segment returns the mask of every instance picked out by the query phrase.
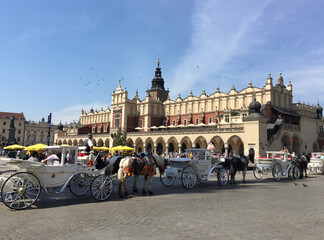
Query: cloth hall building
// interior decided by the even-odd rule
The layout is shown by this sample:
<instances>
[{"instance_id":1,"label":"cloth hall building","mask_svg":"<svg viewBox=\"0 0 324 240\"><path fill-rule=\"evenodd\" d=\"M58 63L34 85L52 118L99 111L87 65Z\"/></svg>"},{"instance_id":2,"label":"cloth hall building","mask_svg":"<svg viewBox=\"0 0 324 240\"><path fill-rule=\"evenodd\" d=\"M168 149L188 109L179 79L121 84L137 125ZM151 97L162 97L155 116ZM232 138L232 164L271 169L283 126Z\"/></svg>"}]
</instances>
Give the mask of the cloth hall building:
<instances>
[{"instance_id":1,"label":"cloth hall building","mask_svg":"<svg viewBox=\"0 0 324 240\"><path fill-rule=\"evenodd\" d=\"M184 98L178 97L174 100L170 99L169 91L165 89L159 60L158 62L151 88L146 91L146 97L140 100L137 91L133 98L129 98L128 93L121 85L120 80L116 90L112 92L111 106L96 112L92 109L88 112L81 109L80 124L68 126L64 131L57 131L55 135L55 144L81 145L86 138L89 131L93 132L93 139L94 145L112 147L117 145L112 136L121 128L127 132L127 145L135 148L136 152L150 151L158 154L174 152L180 153L186 149L193 148L206 148L211 141L219 153L247 154L264 155L267 150L279 151L285 147L291 152L300 153L308 153L321 150L324 144L324 120L321 115L323 110L318 102L317 106L298 103L293 103L293 87L290 81L286 86L281 72L276 82L269 73L263 88L254 87L250 81L245 89L238 91L233 86L228 93L221 92L219 88L212 94L208 96L204 90L200 96L190 95Z\"/></svg>"}]
</instances>

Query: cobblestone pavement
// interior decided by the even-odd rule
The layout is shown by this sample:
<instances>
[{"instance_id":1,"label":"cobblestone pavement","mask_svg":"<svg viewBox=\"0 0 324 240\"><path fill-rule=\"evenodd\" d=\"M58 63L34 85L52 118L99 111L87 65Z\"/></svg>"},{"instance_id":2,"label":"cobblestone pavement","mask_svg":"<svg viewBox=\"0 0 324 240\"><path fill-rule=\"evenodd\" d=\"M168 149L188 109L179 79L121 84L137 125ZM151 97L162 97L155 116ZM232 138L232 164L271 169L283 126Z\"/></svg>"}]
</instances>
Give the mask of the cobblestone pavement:
<instances>
[{"instance_id":1,"label":"cobblestone pavement","mask_svg":"<svg viewBox=\"0 0 324 240\"><path fill-rule=\"evenodd\" d=\"M248 183L243 185L241 174L237 176L238 184L234 185L220 186L214 177L205 184L198 184L191 190L185 190L178 179L173 186L168 188L161 185L158 177L154 177L153 196L132 195L124 199L119 199L117 192L117 184L110 200L103 202L97 202L88 194L82 197L75 197L67 191L62 194L48 195L43 192L36 204L27 210L19 211L10 210L0 202L0 239L155 239L276 239L321 239L324 235L324 175L312 175L306 179L299 180L283 179L277 183L271 178L257 181L249 170L247 177ZM128 179L128 187L130 191L132 179ZM143 180L139 181L137 186L141 186Z\"/></svg>"}]
</instances>

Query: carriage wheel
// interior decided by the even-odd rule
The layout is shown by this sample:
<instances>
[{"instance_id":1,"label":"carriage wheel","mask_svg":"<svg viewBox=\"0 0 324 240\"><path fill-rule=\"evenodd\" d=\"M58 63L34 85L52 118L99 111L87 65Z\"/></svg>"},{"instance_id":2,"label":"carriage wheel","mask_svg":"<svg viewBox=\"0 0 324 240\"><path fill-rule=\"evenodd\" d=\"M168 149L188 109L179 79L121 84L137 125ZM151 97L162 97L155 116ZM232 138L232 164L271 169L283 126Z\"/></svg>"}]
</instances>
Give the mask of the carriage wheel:
<instances>
[{"instance_id":1,"label":"carriage wheel","mask_svg":"<svg viewBox=\"0 0 324 240\"><path fill-rule=\"evenodd\" d=\"M19 210L25 209L31 206L38 198L40 194L41 190L41 185L37 177L31 173L23 172L19 172L8 177L2 186L1 191L1 196L2 200L6 206L12 209Z\"/></svg>"},{"instance_id":2,"label":"carriage wheel","mask_svg":"<svg viewBox=\"0 0 324 240\"><path fill-rule=\"evenodd\" d=\"M71 179L69 183L69 188L72 194L73 194L76 196L82 196L86 194L89 191L90 185L91 180L89 175L85 173L76 173Z\"/></svg>"},{"instance_id":3,"label":"carriage wheel","mask_svg":"<svg viewBox=\"0 0 324 240\"><path fill-rule=\"evenodd\" d=\"M163 185L168 187L173 185L176 179L176 178L171 176L167 176L165 172L162 174L160 174L160 180Z\"/></svg>"},{"instance_id":4,"label":"carriage wheel","mask_svg":"<svg viewBox=\"0 0 324 240\"><path fill-rule=\"evenodd\" d=\"M208 179L207 180L206 176L197 176L197 178L198 182L202 184L206 183Z\"/></svg>"},{"instance_id":5,"label":"carriage wheel","mask_svg":"<svg viewBox=\"0 0 324 240\"><path fill-rule=\"evenodd\" d=\"M259 180L262 179L263 175L263 170L256 166L253 170L253 174L255 178Z\"/></svg>"},{"instance_id":6,"label":"carriage wheel","mask_svg":"<svg viewBox=\"0 0 324 240\"><path fill-rule=\"evenodd\" d=\"M92 197L99 201L107 200L113 191L113 182L111 178L109 176L105 175L100 175L96 177L95 177L91 184L90 189L90 190Z\"/></svg>"},{"instance_id":7,"label":"carriage wheel","mask_svg":"<svg viewBox=\"0 0 324 240\"><path fill-rule=\"evenodd\" d=\"M299 168L295 166L294 166L292 171L293 173L293 177L296 179L300 178L301 173Z\"/></svg>"},{"instance_id":8,"label":"carriage wheel","mask_svg":"<svg viewBox=\"0 0 324 240\"><path fill-rule=\"evenodd\" d=\"M277 164L276 163L273 167L272 172L273 177L276 181L280 181L281 177L281 166Z\"/></svg>"},{"instance_id":9,"label":"carriage wheel","mask_svg":"<svg viewBox=\"0 0 324 240\"><path fill-rule=\"evenodd\" d=\"M223 169L223 168L219 170L217 174L217 177L219 184L224 186L225 185L229 182L229 171L225 169Z\"/></svg>"},{"instance_id":10,"label":"carriage wheel","mask_svg":"<svg viewBox=\"0 0 324 240\"><path fill-rule=\"evenodd\" d=\"M181 179L182 183L185 188L190 189L194 187L197 181L197 175L195 170L192 166L188 166L184 168L181 174Z\"/></svg>"}]
</instances>

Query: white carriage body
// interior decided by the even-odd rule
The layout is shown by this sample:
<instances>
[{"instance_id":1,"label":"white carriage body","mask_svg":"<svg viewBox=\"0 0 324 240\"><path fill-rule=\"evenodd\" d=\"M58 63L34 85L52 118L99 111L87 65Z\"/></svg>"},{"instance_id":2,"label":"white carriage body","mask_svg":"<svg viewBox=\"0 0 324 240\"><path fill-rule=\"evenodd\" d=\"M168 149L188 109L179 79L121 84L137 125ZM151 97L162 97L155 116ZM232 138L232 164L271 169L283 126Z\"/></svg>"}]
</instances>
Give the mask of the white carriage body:
<instances>
[{"instance_id":1,"label":"white carriage body","mask_svg":"<svg viewBox=\"0 0 324 240\"><path fill-rule=\"evenodd\" d=\"M312 171L316 171L318 173L324 172L324 160L322 156L324 156L324 152L314 152L311 154L311 158L309 163L308 164L308 168Z\"/></svg>"},{"instance_id":2,"label":"white carriage body","mask_svg":"<svg viewBox=\"0 0 324 240\"><path fill-rule=\"evenodd\" d=\"M34 162L26 160L19 159L15 159L3 157L0 158L1 162L11 169L15 170L17 172L26 172L34 174L38 178L40 182L42 187L46 189L52 187L56 187L63 186L62 191L68 183L71 178L77 173L85 173L91 175L99 175L102 170L95 169L95 166L90 167L85 163L88 163L92 156L78 157L78 153L79 147L75 146L63 146L50 146L46 147L46 150L56 153L60 152L61 154L60 165L51 165L49 161L48 164L39 162ZM5 180L0 174L0 185ZM70 159L68 162L66 157L68 152L70 152Z\"/></svg>"},{"instance_id":3,"label":"white carriage body","mask_svg":"<svg viewBox=\"0 0 324 240\"><path fill-rule=\"evenodd\" d=\"M263 171L264 174L267 174L270 170L270 173L275 165L279 165L281 169L281 173L283 176L287 176L289 171L292 166L292 162L293 158L296 155L283 151L266 151L266 157L261 157L257 158L256 165L256 167Z\"/></svg>"},{"instance_id":4,"label":"white carriage body","mask_svg":"<svg viewBox=\"0 0 324 240\"><path fill-rule=\"evenodd\" d=\"M161 182L166 186L171 186L177 178L181 179L183 185L188 189L192 188L196 183L196 179L201 183L205 183L209 178L212 172L216 172L214 173L217 174L218 180L221 185L226 185L228 181L228 170L223 169L223 165L219 164L221 163L221 159L211 154L211 151L207 149L186 149L186 158L176 158L168 159L168 166L165 171L165 172L161 178Z\"/></svg>"}]
</instances>

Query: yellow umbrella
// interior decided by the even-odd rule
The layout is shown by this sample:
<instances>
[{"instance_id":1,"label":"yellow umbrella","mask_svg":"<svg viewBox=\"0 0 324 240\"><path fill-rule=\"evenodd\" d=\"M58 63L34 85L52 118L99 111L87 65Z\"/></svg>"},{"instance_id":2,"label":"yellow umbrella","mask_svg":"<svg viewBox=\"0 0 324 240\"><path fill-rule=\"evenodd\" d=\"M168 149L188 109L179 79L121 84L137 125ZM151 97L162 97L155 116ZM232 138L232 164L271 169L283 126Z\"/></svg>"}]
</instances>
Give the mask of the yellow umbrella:
<instances>
[{"instance_id":1,"label":"yellow umbrella","mask_svg":"<svg viewBox=\"0 0 324 240\"><path fill-rule=\"evenodd\" d=\"M14 144L16 145L12 145L5 147L3 148L5 149L24 149L25 147L20 145Z\"/></svg>"},{"instance_id":2,"label":"yellow umbrella","mask_svg":"<svg viewBox=\"0 0 324 240\"><path fill-rule=\"evenodd\" d=\"M44 150L47 146L48 145L40 144L34 144L36 145L32 145L25 148L24 150L33 151L39 151Z\"/></svg>"},{"instance_id":3,"label":"yellow umbrella","mask_svg":"<svg viewBox=\"0 0 324 240\"><path fill-rule=\"evenodd\" d=\"M132 151L135 149L127 146L117 146L109 149L112 151Z\"/></svg>"}]
</instances>

